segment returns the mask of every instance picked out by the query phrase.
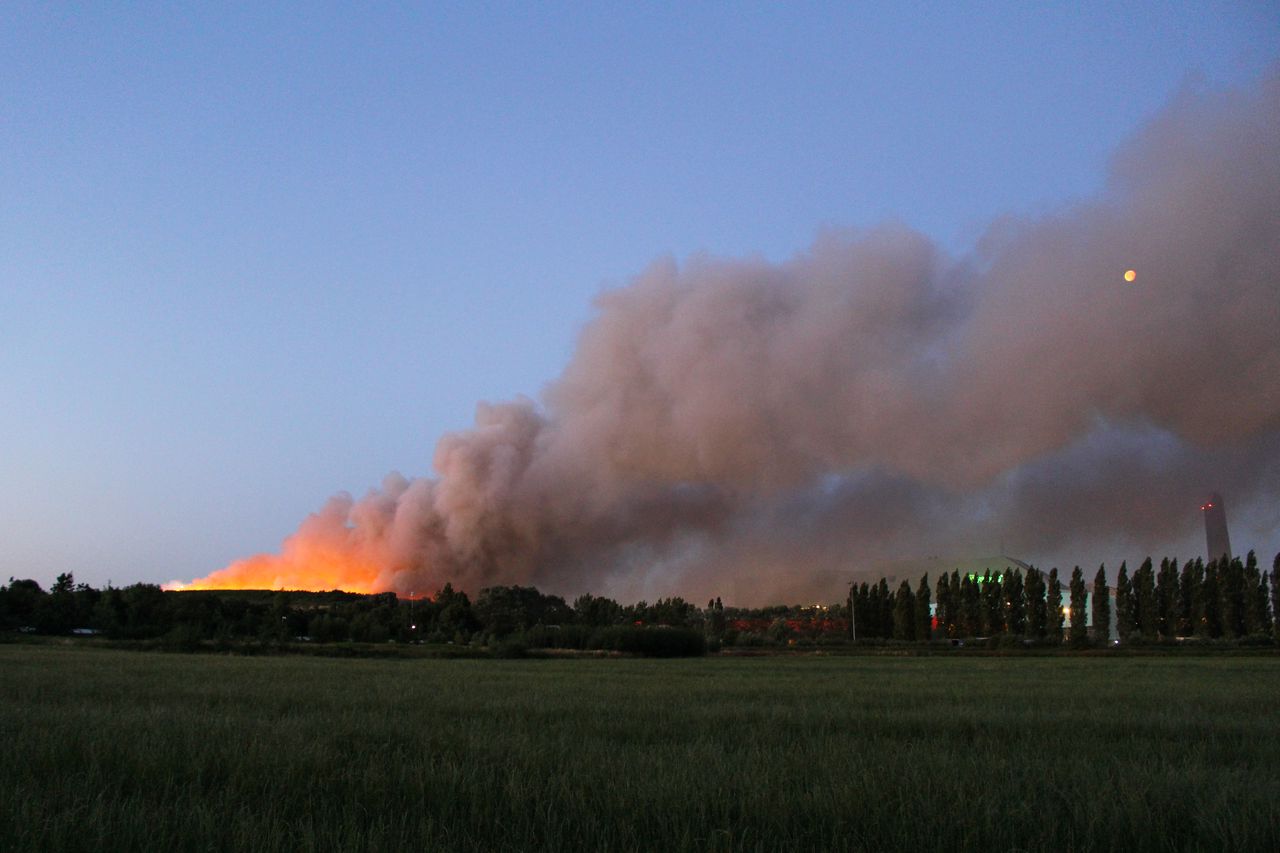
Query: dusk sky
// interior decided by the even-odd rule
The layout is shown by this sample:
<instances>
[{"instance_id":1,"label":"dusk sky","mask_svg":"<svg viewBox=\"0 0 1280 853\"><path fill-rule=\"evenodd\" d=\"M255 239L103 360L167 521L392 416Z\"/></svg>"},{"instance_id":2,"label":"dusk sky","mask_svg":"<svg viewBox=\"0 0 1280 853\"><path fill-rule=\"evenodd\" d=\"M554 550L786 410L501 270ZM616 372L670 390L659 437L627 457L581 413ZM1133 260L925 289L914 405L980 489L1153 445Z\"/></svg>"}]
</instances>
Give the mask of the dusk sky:
<instances>
[{"instance_id":1,"label":"dusk sky","mask_svg":"<svg viewBox=\"0 0 1280 853\"><path fill-rule=\"evenodd\" d=\"M1280 551L1276 483L1280 426L1275 222L1248 247L1194 249L1196 211L1178 176L1230 174L1231 163L1271 163L1280 42L1280 7L1273 3L890 4L427 4L415 9L334 5L3 4L0 18L0 579L33 577L46 587L64 570L95 586L203 578L244 557L272 552L335 493L425 503L449 537L448 557L426 566L394 550L408 584L532 582L561 594L690 595L716 589L715 574L748 552L790 576L841 571L832 554L863 549L856 524L827 532L864 500L897 509L894 534L867 534L867 560L1011 553L1042 565L1203 556L1200 492L1223 488L1235 548ZM1024 339L1080 315L1062 348L1093 353L1130 333L1135 350L1192 327L1192 314L1158 307L1158 286L1208 253L1250 298L1197 328L1242 336L1227 402L1249 409L1229 428L1189 411L1206 404L1228 422L1233 409L1142 364L1115 357L1107 384L1083 360L1052 371ZM746 316L790 287L799 295L748 375L779 392L645 432L650 412L626 394L627 427L603 426L604 394L689 370L676 356L686 338L659 317L687 317L690 334L743 341L742 326L697 318ZM440 437L472 428L478 402L521 401L501 422L529 439L539 479L511 487L472 524L457 475L425 493L384 477L436 478L452 447L475 459L478 432L436 449ZM1111 269L1118 290L1130 265L1152 301L1141 315L1070 302L1073 274ZM1118 488L1103 481L1133 466L1170 500L1116 505L1067 532L1045 521ZM905 432L884 409L846 434L838 424L859 402L824 403L852 387L917 425L929 400L945 405L950 431ZM813 375L788 372L799 347L825 341L867 369ZM833 275L857 293L858 320L828 330L820 321ZM1206 116L1239 123L1244 153L1202 167L1194 154L1217 151ZM539 537L509 571L491 548L494 513L504 528ZM682 401L735 385L736 368L643 399ZM609 445L609 474L584 475L565 450ZM864 325L902 290L914 293L899 325ZM1264 216L1271 201L1270 172L1238 186ZM1064 371L1079 379L1066 400L1036 397ZM748 428L757 414L785 436L776 446ZM985 445L963 428L986 399ZM649 344L664 351L633 370L624 359ZM1062 431L999 410L1042 411ZM527 458L518 439L485 459ZM1129 234L1136 258L1097 234ZM973 394L924 393L931 383L975 389ZM725 451L724 423L750 451ZM911 332L876 345L879 327ZM1121 197L1115 216L1091 201ZM755 563L738 584L773 571Z\"/></svg>"}]
</instances>

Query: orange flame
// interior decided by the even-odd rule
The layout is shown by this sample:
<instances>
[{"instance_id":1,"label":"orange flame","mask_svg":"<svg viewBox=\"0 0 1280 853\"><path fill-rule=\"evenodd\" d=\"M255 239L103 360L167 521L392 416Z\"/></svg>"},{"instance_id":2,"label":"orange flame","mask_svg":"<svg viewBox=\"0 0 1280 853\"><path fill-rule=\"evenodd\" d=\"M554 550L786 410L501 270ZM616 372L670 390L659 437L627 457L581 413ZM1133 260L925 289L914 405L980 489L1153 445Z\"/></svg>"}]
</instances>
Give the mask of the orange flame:
<instances>
[{"instance_id":1,"label":"orange flame","mask_svg":"<svg viewBox=\"0 0 1280 853\"><path fill-rule=\"evenodd\" d=\"M351 592L368 593L388 591L390 586L382 579L383 572L375 565L343 554L314 554L310 559L298 560L292 555L282 556L262 554L240 560L207 576L182 585L181 589L280 589L320 591L338 589Z\"/></svg>"},{"instance_id":2,"label":"orange flame","mask_svg":"<svg viewBox=\"0 0 1280 853\"><path fill-rule=\"evenodd\" d=\"M209 575L178 587L184 589L283 589L320 591L336 589L362 593L397 591L393 580L397 575L384 543L376 537L364 536L345 524L338 504L309 518L298 531L285 540L280 554L260 554L237 561Z\"/></svg>"}]
</instances>

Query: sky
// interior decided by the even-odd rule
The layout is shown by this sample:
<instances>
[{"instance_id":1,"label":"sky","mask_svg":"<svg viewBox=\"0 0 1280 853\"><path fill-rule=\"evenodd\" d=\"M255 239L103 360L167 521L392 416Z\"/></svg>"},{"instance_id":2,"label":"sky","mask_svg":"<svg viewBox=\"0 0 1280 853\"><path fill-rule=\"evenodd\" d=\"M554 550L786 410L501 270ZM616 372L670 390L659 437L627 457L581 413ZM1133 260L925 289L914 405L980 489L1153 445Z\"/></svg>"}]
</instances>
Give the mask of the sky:
<instances>
[{"instance_id":1,"label":"sky","mask_svg":"<svg viewBox=\"0 0 1280 853\"><path fill-rule=\"evenodd\" d=\"M828 258L824 235L898 229L924 238L952 272L989 263L1002 223L1050 221L1141 173L1123 155L1180 96L1255 86L1280 59L1280 9L1272 3L658 4L209 4L17 4L0 7L0 517L0 575L50 582L64 570L95 586L201 578L252 554L271 553L334 493L401 495L384 477L439 478L439 438L472 428L480 402L521 401L557 425L616 377L584 378L584 358L617 353L593 329L632 308L610 308L608 293L647 291L670 263L701 293L736 263L809 282L805 258ZM470 582L539 581L562 593L693 594L716 586L689 564L724 565L765 529L772 539L804 536L811 502L871 477L899 498L934 475L903 455L875 450L872 467L825 444L808 463L752 483L679 474L679 487L751 491L751 500L690 500L689 511L719 518L672 542L657 534L611 538L604 551L585 544L620 522L613 511L569 547L566 562L613 561L598 585L582 570L449 569ZM1077 543L1039 528L1057 510L1026 484L1047 480L1091 494L1062 453L1089 453L1087 430L1003 466L938 474L951 494L987 477L957 514L971 520L992 500L991 478L1027 498L992 509L1001 519L975 536L877 542L877 560L949 549L994 554L997 534L1030 559L1140 560L1142 547L1177 555L1202 547L1198 501L1189 501L1186 525L1099 525ZM1196 426L1155 420L1104 442L1118 460L1179 455ZM1280 550L1272 492L1255 492L1237 518L1226 494L1234 545ZM1253 449L1217 461L1274 464L1275 411L1264 410L1243 440ZM859 237L829 250L861 270ZM416 566L415 586L444 578ZM1274 401L1274 374L1253 384ZM1193 461L1212 478L1214 460L1199 453Z\"/></svg>"}]
</instances>

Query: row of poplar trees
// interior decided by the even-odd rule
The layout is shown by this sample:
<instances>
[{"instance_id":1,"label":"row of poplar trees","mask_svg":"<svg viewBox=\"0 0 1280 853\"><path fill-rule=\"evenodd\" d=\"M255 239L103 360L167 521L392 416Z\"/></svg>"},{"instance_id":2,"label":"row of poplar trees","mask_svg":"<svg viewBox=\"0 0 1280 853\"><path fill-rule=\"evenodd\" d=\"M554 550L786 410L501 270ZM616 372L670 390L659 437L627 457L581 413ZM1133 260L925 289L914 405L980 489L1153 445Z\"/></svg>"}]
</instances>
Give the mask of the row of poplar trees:
<instances>
[{"instance_id":1,"label":"row of poplar trees","mask_svg":"<svg viewBox=\"0 0 1280 853\"><path fill-rule=\"evenodd\" d=\"M1276 555L1270 574L1262 571L1252 550L1245 559L1223 557L1206 563L1199 558L1179 566L1177 559L1163 559L1157 569L1149 557L1130 575L1125 562L1119 567L1113 591L1104 565L1099 567L1090 585L1078 565L1065 580L1055 567L1046 574L1035 567L998 574L942 574L932 591L927 573L914 587L906 579L892 592L886 579L852 586L847 604L851 618L851 630L858 639L888 639L911 641L1005 636L1046 643L1109 644L1114 624L1116 639L1130 642L1179 638L1228 639L1280 637L1280 554Z\"/></svg>"}]
</instances>

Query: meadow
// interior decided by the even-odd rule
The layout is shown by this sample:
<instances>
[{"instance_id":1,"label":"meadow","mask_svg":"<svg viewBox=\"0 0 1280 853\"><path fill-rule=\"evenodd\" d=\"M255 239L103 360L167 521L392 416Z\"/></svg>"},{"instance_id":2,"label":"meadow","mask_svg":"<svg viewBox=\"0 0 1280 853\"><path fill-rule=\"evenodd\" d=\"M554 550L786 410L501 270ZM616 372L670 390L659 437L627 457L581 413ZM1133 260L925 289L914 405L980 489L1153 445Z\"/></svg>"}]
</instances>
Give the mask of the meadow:
<instances>
[{"instance_id":1,"label":"meadow","mask_svg":"<svg viewBox=\"0 0 1280 853\"><path fill-rule=\"evenodd\" d=\"M0 645L0 850L484 850L901 850L1138 851L1280 850L1280 657L914 657L828 656L678 659L397 660L185 655L83 648L75 645Z\"/></svg>"}]
</instances>

